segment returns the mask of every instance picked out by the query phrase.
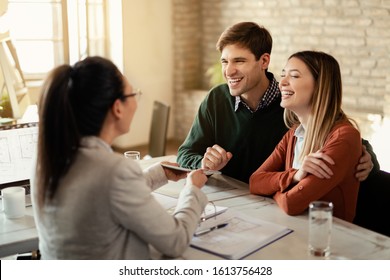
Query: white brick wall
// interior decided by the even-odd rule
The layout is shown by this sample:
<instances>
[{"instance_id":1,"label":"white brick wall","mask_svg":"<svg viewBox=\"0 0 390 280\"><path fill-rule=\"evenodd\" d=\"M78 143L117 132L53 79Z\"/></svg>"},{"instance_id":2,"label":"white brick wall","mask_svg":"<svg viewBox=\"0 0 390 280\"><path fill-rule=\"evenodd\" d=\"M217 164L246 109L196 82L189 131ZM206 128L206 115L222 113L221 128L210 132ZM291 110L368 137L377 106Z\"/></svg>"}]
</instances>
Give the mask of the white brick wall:
<instances>
[{"instance_id":1,"label":"white brick wall","mask_svg":"<svg viewBox=\"0 0 390 280\"><path fill-rule=\"evenodd\" d=\"M277 78L289 55L296 51L307 49L313 49L328 52L335 56L339 62L342 70L344 87L344 106L354 110L364 111L382 114L390 114L390 80L389 76L390 64L390 0L266 0L262 1L246 0L173 0L175 43L175 91L177 103L177 112L182 113L189 104L179 100L188 98L188 94L183 94L186 90L203 88L208 90L208 81L204 74L208 68L219 58L219 53L215 49L215 44L221 32L227 27L240 21L254 21L266 27L272 34L274 41L270 69ZM189 129L188 124L193 121L185 120L176 118L177 138L184 139ZM194 118L189 113L186 118Z\"/></svg>"}]
</instances>

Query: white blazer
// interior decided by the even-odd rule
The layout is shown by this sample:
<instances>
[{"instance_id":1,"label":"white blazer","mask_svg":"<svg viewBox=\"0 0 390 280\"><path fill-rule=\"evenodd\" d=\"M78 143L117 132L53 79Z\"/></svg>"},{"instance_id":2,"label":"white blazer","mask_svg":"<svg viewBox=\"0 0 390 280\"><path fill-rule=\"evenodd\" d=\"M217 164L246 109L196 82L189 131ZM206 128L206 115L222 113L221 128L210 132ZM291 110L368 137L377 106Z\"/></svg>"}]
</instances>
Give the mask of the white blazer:
<instances>
[{"instance_id":1,"label":"white blazer","mask_svg":"<svg viewBox=\"0 0 390 280\"><path fill-rule=\"evenodd\" d=\"M171 215L150 195L153 190L167 183L165 174L160 164L155 164L143 172L137 163L113 152L111 148L98 137L87 137L82 139L82 143L76 158L68 173L60 181L58 191L53 200L45 204L42 209L38 209L37 200L37 190L34 178L32 178L32 186L34 214L39 236L39 248L43 259L150 259L149 244L165 255L176 257L181 255L189 245L201 214L207 202L207 198L203 192L194 186L184 187L180 195L175 213Z\"/></svg>"}]
</instances>

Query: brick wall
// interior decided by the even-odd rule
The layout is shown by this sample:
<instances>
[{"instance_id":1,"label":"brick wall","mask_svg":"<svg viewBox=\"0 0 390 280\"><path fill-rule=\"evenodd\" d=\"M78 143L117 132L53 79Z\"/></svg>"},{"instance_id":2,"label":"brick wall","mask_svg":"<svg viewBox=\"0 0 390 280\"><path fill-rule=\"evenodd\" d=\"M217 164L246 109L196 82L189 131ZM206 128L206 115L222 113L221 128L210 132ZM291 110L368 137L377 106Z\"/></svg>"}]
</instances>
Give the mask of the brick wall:
<instances>
[{"instance_id":1,"label":"brick wall","mask_svg":"<svg viewBox=\"0 0 390 280\"><path fill-rule=\"evenodd\" d=\"M191 109L194 107L191 103L192 99L187 97L191 94L187 90L200 89L199 85L202 78L202 74L201 70L202 60L201 52L202 30L200 29L201 23L201 8L199 0L173 0L173 20L174 72L175 110L174 120L175 126L175 138L181 140L185 138L192 123L195 113Z\"/></svg>"},{"instance_id":2,"label":"brick wall","mask_svg":"<svg viewBox=\"0 0 390 280\"><path fill-rule=\"evenodd\" d=\"M385 96L383 104L384 104L384 115L388 117L390 116L390 75L388 75L387 78L387 83Z\"/></svg>"},{"instance_id":3,"label":"brick wall","mask_svg":"<svg viewBox=\"0 0 390 280\"><path fill-rule=\"evenodd\" d=\"M266 0L262 1L248 0L173 0L174 27L175 69L174 77L175 87L176 111L180 117L176 118L177 138L183 140L189 129L188 124L193 120L184 122L182 118L182 111L186 111L186 106L195 107L199 104L190 104L188 97L188 89L208 89L208 81L204 74L209 67L218 60L220 54L215 49L215 44L221 33L225 28L240 21L254 21L266 27L272 34L274 41L270 69L279 80L279 74L289 55L298 50L311 49L328 52L336 57L340 64L343 76L344 96L343 104L346 108L380 114L389 113L390 90L388 73L390 69L390 0ZM186 118L194 118L187 113Z\"/></svg>"}]
</instances>

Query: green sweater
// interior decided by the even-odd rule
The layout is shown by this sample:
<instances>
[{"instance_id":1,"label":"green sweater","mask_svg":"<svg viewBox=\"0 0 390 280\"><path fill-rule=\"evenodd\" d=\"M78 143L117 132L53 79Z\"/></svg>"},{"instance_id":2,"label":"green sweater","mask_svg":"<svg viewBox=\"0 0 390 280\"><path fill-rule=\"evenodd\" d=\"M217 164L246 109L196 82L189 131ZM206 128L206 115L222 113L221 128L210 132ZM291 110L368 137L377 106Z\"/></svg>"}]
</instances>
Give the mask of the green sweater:
<instances>
[{"instance_id":1,"label":"green sweater","mask_svg":"<svg viewBox=\"0 0 390 280\"><path fill-rule=\"evenodd\" d=\"M180 147L178 151L178 163L182 166L190 168L200 168L202 158L207 148L217 144L234 155L228 163L221 171L224 174L247 183L250 176L269 156L287 131L286 127L283 120L283 108L280 107L280 95L275 101L265 108L252 113L241 104L236 112L234 111L235 97L231 96L227 84L223 84L218 86L211 90L201 104L197 115L190 131L185 141Z\"/></svg>"}]
</instances>

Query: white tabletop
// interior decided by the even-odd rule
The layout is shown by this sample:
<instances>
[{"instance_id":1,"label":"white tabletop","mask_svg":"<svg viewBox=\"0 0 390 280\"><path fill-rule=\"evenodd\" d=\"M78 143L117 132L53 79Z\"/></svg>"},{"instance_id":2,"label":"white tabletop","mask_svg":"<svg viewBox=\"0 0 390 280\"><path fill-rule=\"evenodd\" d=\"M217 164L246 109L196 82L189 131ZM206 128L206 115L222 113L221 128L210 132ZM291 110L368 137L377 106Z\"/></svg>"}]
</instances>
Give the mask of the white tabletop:
<instances>
[{"instance_id":1,"label":"white tabletop","mask_svg":"<svg viewBox=\"0 0 390 280\"><path fill-rule=\"evenodd\" d=\"M301 215L295 216L290 216L284 213L277 205L273 199L255 195L249 193L248 185L223 175L213 175L209 179L204 188L209 198L212 197L215 204L228 207L253 217L283 225L293 230L293 232L246 257L245 259L279 259L283 260L290 259L300 260L307 259L325 259L320 257L313 257L308 254L308 217L307 212ZM326 259L377 259L390 260L390 238L334 217L333 224L331 242L331 255ZM182 256L183 259L220 259L220 257L206 253L194 248L189 248ZM176 197L180 189L178 185L184 184L184 180L177 182L170 182L155 192ZM154 251L154 258L163 258L160 254Z\"/></svg>"},{"instance_id":2,"label":"white tabletop","mask_svg":"<svg viewBox=\"0 0 390 280\"><path fill-rule=\"evenodd\" d=\"M36 229L34 220L32 206L26 208L26 213L24 217L16 219L7 219L4 213L0 211L0 257L3 257L20 253L30 252L38 249L38 234ZM2 203L0 200L0 209L2 209Z\"/></svg>"},{"instance_id":3,"label":"white tabletop","mask_svg":"<svg viewBox=\"0 0 390 280\"><path fill-rule=\"evenodd\" d=\"M308 236L308 222L307 213L296 216L289 216L280 209L272 199L250 194L247 184L222 175L212 175L202 190L217 205L226 206L251 216L283 225L293 230L293 232L246 257L245 259L321 259L321 258L309 256L307 252ZM390 238L339 219L334 217L332 232L331 251L330 259L375 259L390 260ZM6 219L3 213L0 213L0 257L34 250L38 249L38 238L31 207L27 207L25 217L12 220ZM171 182L155 191L173 197L177 197L186 180L181 180L177 182ZM220 259L220 257L189 247L182 256L182 259ZM174 155L150 160L143 160L139 162L142 168L146 167L153 163L163 160L175 161ZM158 259L165 257L153 250L152 257Z\"/></svg>"}]
</instances>

